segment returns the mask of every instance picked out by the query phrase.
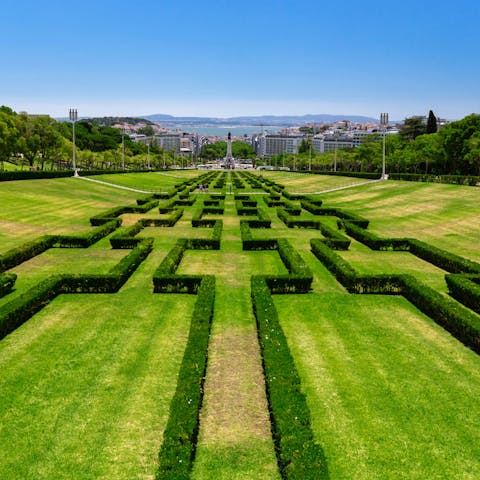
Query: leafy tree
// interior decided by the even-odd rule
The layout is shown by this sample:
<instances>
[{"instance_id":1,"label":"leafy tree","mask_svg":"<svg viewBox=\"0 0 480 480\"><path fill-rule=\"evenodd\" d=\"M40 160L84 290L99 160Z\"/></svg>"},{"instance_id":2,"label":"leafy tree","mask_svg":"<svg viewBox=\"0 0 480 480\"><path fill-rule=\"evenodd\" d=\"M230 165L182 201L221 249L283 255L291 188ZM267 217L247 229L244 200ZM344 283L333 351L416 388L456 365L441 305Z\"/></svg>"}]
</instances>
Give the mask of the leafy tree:
<instances>
[{"instance_id":1,"label":"leafy tree","mask_svg":"<svg viewBox=\"0 0 480 480\"><path fill-rule=\"evenodd\" d=\"M438 128L437 127L437 120L432 110L430 110L429 113L427 121L426 129L426 133L429 134L436 133Z\"/></svg>"},{"instance_id":2,"label":"leafy tree","mask_svg":"<svg viewBox=\"0 0 480 480\"><path fill-rule=\"evenodd\" d=\"M298 152L299 154L308 152L310 151L311 143L310 137L307 138L303 138L298 148Z\"/></svg>"},{"instance_id":3,"label":"leafy tree","mask_svg":"<svg viewBox=\"0 0 480 480\"><path fill-rule=\"evenodd\" d=\"M422 135L426 133L425 116L414 116L405 119L403 126L401 126L399 134L405 141L413 141L417 136Z\"/></svg>"},{"instance_id":4,"label":"leafy tree","mask_svg":"<svg viewBox=\"0 0 480 480\"><path fill-rule=\"evenodd\" d=\"M3 162L8 161L15 151L18 139L18 130L12 111L7 107L0 107L0 163L1 169L3 169Z\"/></svg>"},{"instance_id":5,"label":"leafy tree","mask_svg":"<svg viewBox=\"0 0 480 480\"><path fill-rule=\"evenodd\" d=\"M147 125L143 127L142 127L137 130L137 133L142 134L143 134L149 137L153 136L155 132L152 126L151 125Z\"/></svg>"}]
</instances>

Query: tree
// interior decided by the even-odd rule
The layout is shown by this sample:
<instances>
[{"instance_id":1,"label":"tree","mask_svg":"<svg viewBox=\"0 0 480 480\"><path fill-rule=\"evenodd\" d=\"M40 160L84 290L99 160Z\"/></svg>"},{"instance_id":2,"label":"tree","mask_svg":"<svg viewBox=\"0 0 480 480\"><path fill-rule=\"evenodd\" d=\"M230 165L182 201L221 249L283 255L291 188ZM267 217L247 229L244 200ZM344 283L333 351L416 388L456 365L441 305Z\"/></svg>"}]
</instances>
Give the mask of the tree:
<instances>
[{"instance_id":1,"label":"tree","mask_svg":"<svg viewBox=\"0 0 480 480\"><path fill-rule=\"evenodd\" d=\"M413 141L417 136L422 135L426 133L425 116L414 116L405 119L403 124L400 128L399 135L406 141Z\"/></svg>"},{"instance_id":2,"label":"tree","mask_svg":"<svg viewBox=\"0 0 480 480\"><path fill-rule=\"evenodd\" d=\"M154 131L153 127L150 125L146 125L146 126L139 128L137 131L138 134L143 134L149 137L153 136L155 132Z\"/></svg>"},{"instance_id":3,"label":"tree","mask_svg":"<svg viewBox=\"0 0 480 480\"><path fill-rule=\"evenodd\" d=\"M30 168L33 168L35 159L39 154L41 147L41 135L40 137L41 130L38 119L27 114L21 114L19 117L19 124L20 136L17 143L18 149L28 161Z\"/></svg>"},{"instance_id":4,"label":"tree","mask_svg":"<svg viewBox=\"0 0 480 480\"><path fill-rule=\"evenodd\" d=\"M14 120L13 113L11 114L4 109L9 107L0 107L0 166L3 171L3 162L8 161L14 152L18 139L18 130Z\"/></svg>"},{"instance_id":5,"label":"tree","mask_svg":"<svg viewBox=\"0 0 480 480\"><path fill-rule=\"evenodd\" d=\"M305 138L303 138L298 148L298 153L304 153L309 152L310 148L311 142Z\"/></svg>"},{"instance_id":6,"label":"tree","mask_svg":"<svg viewBox=\"0 0 480 480\"><path fill-rule=\"evenodd\" d=\"M432 110L430 110L429 113L427 121L426 129L426 133L429 134L436 133L438 128L437 125L437 120Z\"/></svg>"}]
</instances>

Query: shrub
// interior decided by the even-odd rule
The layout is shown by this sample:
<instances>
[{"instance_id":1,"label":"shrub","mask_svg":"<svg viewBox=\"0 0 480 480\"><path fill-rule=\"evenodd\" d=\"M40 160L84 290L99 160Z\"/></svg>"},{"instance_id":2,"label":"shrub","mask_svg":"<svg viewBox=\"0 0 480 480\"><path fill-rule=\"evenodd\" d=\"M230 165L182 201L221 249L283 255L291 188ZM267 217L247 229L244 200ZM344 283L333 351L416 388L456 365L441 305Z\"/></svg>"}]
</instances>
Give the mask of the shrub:
<instances>
[{"instance_id":1,"label":"shrub","mask_svg":"<svg viewBox=\"0 0 480 480\"><path fill-rule=\"evenodd\" d=\"M48 249L53 247L56 241L56 236L47 235L37 238L36 240L22 244L18 247L12 249L0 256L0 272L3 272L12 268L42 253Z\"/></svg>"},{"instance_id":2,"label":"shrub","mask_svg":"<svg viewBox=\"0 0 480 480\"><path fill-rule=\"evenodd\" d=\"M258 336L262 354L268 401L272 423L272 431L281 477L288 480L320 480L329 478L326 459L322 449L315 441L311 427L310 413L305 396L302 392L300 379L278 318L265 277L253 276L251 282L252 301L257 324Z\"/></svg>"},{"instance_id":3,"label":"shrub","mask_svg":"<svg viewBox=\"0 0 480 480\"><path fill-rule=\"evenodd\" d=\"M449 290L451 296L469 308L480 314L480 275L447 274L445 277Z\"/></svg>"},{"instance_id":4,"label":"shrub","mask_svg":"<svg viewBox=\"0 0 480 480\"><path fill-rule=\"evenodd\" d=\"M9 274L0 274L0 298L4 296L11 291L15 283L17 276L16 274L11 273Z\"/></svg>"},{"instance_id":5,"label":"shrub","mask_svg":"<svg viewBox=\"0 0 480 480\"><path fill-rule=\"evenodd\" d=\"M206 372L208 345L214 308L215 292L215 278L211 276L204 276L197 291L197 297L191 322L189 335L178 377L176 391L170 405L168 422L163 435L163 440L159 455L159 464L156 476L157 480L170 480L189 479L194 460L199 428L199 416L203 398L203 385Z\"/></svg>"},{"instance_id":6,"label":"shrub","mask_svg":"<svg viewBox=\"0 0 480 480\"><path fill-rule=\"evenodd\" d=\"M56 241L54 246L66 248L87 248L117 229L121 224L121 220L115 218L104 223L86 234L73 236L63 235L56 236Z\"/></svg>"},{"instance_id":7,"label":"shrub","mask_svg":"<svg viewBox=\"0 0 480 480\"><path fill-rule=\"evenodd\" d=\"M480 264L469 260L421 241L414 239L410 239L410 252L419 257L451 273L480 273Z\"/></svg>"},{"instance_id":8,"label":"shrub","mask_svg":"<svg viewBox=\"0 0 480 480\"><path fill-rule=\"evenodd\" d=\"M406 238L382 238L373 233L372 233L365 229L360 227L349 221L345 221L344 224L346 232L355 239L364 244L373 250L406 251L410 251L410 239Z\"/></svg>"}]
</instances>

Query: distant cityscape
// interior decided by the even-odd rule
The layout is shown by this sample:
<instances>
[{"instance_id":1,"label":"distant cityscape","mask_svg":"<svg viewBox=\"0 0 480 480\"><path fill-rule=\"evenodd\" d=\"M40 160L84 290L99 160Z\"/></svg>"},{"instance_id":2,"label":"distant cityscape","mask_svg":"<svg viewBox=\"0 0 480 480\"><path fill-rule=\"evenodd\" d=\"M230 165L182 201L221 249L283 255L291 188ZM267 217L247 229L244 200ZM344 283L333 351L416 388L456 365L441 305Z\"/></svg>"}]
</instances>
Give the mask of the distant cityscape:
<instances>
[{"instance_id":1,"label":"distant cityscape","mask_svg":"<svg viewBox=\"0 0 480 480\"><path fill-rule=\"evenodd\" d=\"M111 126L121 129L134 141L144 143L154 142L165 151L173 151L176 155L194 157L198 156L205 145L226 139L228 132L232 132L232 141L240 141L250 145L258 157L267 159L280 154L299 154L299 148L305 138L310 137L314 151L321 154L339 149L354 148L360 146L370 134L393 135L399 133L399 125L391 121L385 128L377 121L362 116L363 121L341 120L313 122L296 126L266 125L251 126L247 125L212 125L211 119L207 119L210 123L202 124L199 119L189 124L177 124L170 121L160 122L138 119L136 124L124 122L115 123ZM151 134L140 133L146 126L151 126ZM444 125L449 122L438 118L438 125ZM235 119L229 119L232 123Z\"/></svg>"}]
</instances>

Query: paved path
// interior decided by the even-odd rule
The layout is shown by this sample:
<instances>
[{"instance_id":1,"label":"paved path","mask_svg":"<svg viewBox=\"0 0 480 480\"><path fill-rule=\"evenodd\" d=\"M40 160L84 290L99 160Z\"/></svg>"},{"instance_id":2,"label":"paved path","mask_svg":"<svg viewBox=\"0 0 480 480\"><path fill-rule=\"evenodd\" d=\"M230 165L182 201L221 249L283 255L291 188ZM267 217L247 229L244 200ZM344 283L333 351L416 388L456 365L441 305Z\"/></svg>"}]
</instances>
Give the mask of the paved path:
<instances>
[{"instance_id":1,"label":"paved path","mask_svg":"<svg viewBox=\"0 0 480 480\"><path fill-rule=\"evenodd\" d=\"M90 178L88 177L76 176L72 178L76 178L93 182L116 188L142 193L148 194L151 193L157 193L152 191L146 190L142 190L124 186L119 185L115 184Z\"/></svg>"}]
</instances>

